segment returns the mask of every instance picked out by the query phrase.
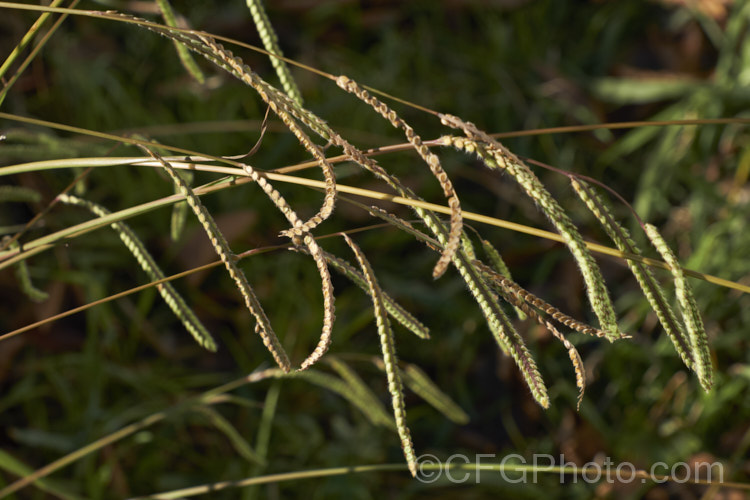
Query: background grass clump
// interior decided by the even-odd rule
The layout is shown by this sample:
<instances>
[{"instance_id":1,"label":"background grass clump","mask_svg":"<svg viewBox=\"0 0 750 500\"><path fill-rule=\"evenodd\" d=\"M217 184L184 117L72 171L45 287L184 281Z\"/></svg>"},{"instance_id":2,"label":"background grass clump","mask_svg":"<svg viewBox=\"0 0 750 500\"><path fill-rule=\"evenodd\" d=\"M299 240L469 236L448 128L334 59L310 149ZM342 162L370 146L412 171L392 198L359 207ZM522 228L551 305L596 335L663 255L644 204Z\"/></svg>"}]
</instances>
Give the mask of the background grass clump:
<instances>
[{"instance_id":1,"label":"background grass clump","mask_svg":"<svg viewBox=\"0 0 750 500\"><path fill-rule=\"evenodd\" d=\"M669 2L387 2L369 7L347 2L266 2L284 55L335 75L341 74L418 105L469 120L487 132L509 132L620 121L737 118L737 123L633 127L500 138L513 153L595 178L630 200L641 219L658 226L685 268L750 285L750 152L747 128L750 10L744 3L699 2L689 8ZM218 343L216 354L200 349L153 287L0 341L0 487L152 414L161 419L99 449L18 493L18 497L120 498L260 475L353 465L404 462L398 438L390 421L390 395L376 358L380 350L370 297L333 270L337 320L328 361L315 366L311 375L262 380L216 396L209 391L274 363L254 332L255 323L226 274L214 267L172 282ZM579 465L606 457L647 469L656 462L722 461L727 481L748 483L750 438L750 295L690 277L710 343L715 385L707 395L679 357L622 260L597 257L623 329L634 337L612 343L574 333L568 336L581 354L589 385L578 412L575 376L565 349L543 326L513 318L548 385L550 408L538 407L513 361L499 350L480 311L455 269L434 282L431 275L437 256L403 231L381 227L352 235L370 262L380 286L432 331L428 342L395 327L399 358L420 368L469 416L450 419L407 390L408 421L417 452L448 456L561 454ZM122 23L70 15L9 90L0 111L103 132L137 134L166 144L218 156L246 153L258 139L266 106L248 86L196 57L206 81L199 84L181 64L173 44L159 35ZM14 268L0 270L0 335L150 281L114 231L104 228L58 244L26 261L32 284L48 297L36 303L23 294ZM379 472L298 480L218 493L229 498L345 495L350 498L489 497L713 498L714 488L673 482L589 485L541 475L539 484L511 484L487 473L480 481L430 489L400 472ZM278 248L239 261L290 357L299 362L314 348L322 325L320 278L311 258ZM498 248L518 283L578 319L594 323L578 268L563 244L467 221ZM508 175L497 175L469 156L445 149L439 154L466 211L547 229L548 222ZM316 74L291 68L306 106L363 150L404 142L403 135L350 95ZM200 198L236 252L286 243L277 233L289 226L256 185L246 184ZM144 155L138 148L2 119L1 165L63 158ZM126 220L167 276L215 261L217 257L192 213L179 240L171 239L171 206ZM143 167L94 168L70 191L115 211L172 195L175 189L165 171ZM0 230L12 236L84 171L63 169L3 176L0 185L29 189L20 201L0 201ZM246 3L173 2L180 24L261 45ZM311 159L277 119L271 119L259 150L246 162L267 171ZM534 169L589 241L609 241L561 174ZM394 153L382 165L426 200L445 204L442 190L413 153ZM26 232L21 243L93 218L87 210L57 204ZM39 14L0 7L0 54L9 55ZM381 421L337 392L333 381L351 377L348 366L385 413ZM362 210L341 201L318 235L379 223ZM434 117L397 103L388 103L427 140L447 133ZM307 219L324 197L309 188L278 183L274 186ZM156 3L80 2L78 9L115 9L162 23ZM383 184L349 163L336 165L337 182L383 191ZM278 86L272 63L264 55L232 47L261 77ZM645 249L649 244L628 209L617 203L615 213ZM320 241L326 250L357 264L342 237ZM388 201L377 204L407 219L413 213ZM214 173L194 172L193 187L217 179ZM655 268L656 279L672 287L669 272ZM197 404L180 404L206 392Z\"/></svg>"}]
</instances>

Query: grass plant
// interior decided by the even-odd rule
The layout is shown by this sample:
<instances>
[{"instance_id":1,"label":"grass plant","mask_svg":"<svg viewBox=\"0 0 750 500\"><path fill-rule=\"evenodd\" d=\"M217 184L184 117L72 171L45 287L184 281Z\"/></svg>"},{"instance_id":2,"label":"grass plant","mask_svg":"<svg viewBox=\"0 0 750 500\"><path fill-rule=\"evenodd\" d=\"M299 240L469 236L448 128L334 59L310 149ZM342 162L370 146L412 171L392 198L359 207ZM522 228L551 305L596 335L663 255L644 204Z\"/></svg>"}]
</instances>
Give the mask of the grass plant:
<instances>
[{"instance_id":1,"label":"grass plant","mask_svg":"<svg viewBox=\"0 0 750 500\"><path fill-rule=\"evenodd\" d=\"M740 3L724 14L693 7L651 6L712 48L714 76L704 82L616 79L609 72L617 41L632 43L622 22L636 23L641 15L632 7L587 5L592 15L581 44L566 45L594 77L577 75L604 110L568 101L584 92L572 79L550 76L545 84L528 80L529 60L556 43L551 33L535 37L526 24L544 20L548 1L495 11L469 6L459 18L473 25L504 64L490 64L482 46L459 41L466 27L448 26L464 56L429 65L434 93L420 99L423 80L390 75L413 57L417 74L437 48L429 23L408 28L418 45L400 38L398 21L370 57L394 43L401 56L381 76L367 74L376 66L335 64L345 51L312 56L284 48L286 32L274 30L276 6L257 0L226 8L251 18L264 49L212 32L228 22L201 5L104 1L42 5L0 2L14 31L0 40L9 49L0 70L2 137L0 144L0 281L5 305L0 323L0 403L7 445L0 456L0 496L180 498L223 491L246 498L304 492L309 477L327 478L315 495L375 498L393 491L373 483L387 476L404 497L417 498L430 491L419 480L421 454L481 453L470 436L494 435L493 454L569 452L581 463L594 456L583 450L587 431L610 453L639 464L720 457L729 472L723 485L692 476L687 482L707 495L719 487L748 490L745 453L750 447L750 381L748 339L748 209L747 87L750 8ZM593 493L587 486L546 483L518 489L494 480L468 489L478 496L510 491L532 499L560 491L577 498ZM77 35L113 44L111 64L74 46L69 67L60 58L68 48L47 42ZM425 1L386 9L402 21L439 19L446 13ZM311 7L308 44L316 23L361 22L360 13ZM644 105L652 120L591 124L618 112L616 105ZM501 97L478 94L463 73L474 64ZM635 489L596 489L598 495L639 496L660 485ZM545 61L540 73L575 72L565 61ZM222 116L255 120L250 141L238 121L217 121ZM24 78L48 70L52 86ZM675 290L677 315L662 283L672 281ZM520 123L498 119L520 105ZM730 447L711 441L723 424ZM584 124L546 128L552 117ZM564 467L531 469L556 474L582 472ZM185 329L205 352L188 344L180 329ZM611 207L598 189L603 188L618 201ZM513 74L513 64L523 65L527 76ZM517 50L504 48L511 33ZM82 206L95 216L82 222Z\"/></svg>"}]
</instances>

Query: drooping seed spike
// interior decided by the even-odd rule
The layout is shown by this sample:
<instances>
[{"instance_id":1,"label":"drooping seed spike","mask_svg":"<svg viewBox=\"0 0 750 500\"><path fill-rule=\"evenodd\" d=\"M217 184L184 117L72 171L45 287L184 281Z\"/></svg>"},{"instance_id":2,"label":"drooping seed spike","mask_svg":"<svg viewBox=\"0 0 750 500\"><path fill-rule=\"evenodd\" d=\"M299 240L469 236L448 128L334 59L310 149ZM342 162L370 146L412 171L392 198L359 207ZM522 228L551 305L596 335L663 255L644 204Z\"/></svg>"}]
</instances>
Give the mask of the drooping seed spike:
<instances>
[{"instance_id":1,"label":"drooping seed spike","mask_svg":"<svg viewBox=\"0 0 750 500\"><path fill-rule=\"evenodd\" d=\"M463 130L467 137L459 140L449 136L443 137L443 143L475 153L483 160L486 166L492 169L503 169L513 176L529 197L533 199L556 228L578 264L585 282L588 298L594 312L597 316L603 330L610 342L624 337L618 326L615 311L604 280L593 257L585 245L582 237L573 223L557 202L546 189L530 168L500 143L472 124L452 115L441 115L443 124Z\"/></svg>"},{"instance_id":2,"label":"drooping seed spike","mask_svg":"<svg viewBox=\"0 0 750 500\"><path fill-rule=\"evenodd\" d=\"M369 264L363 253L345 232L343 235L345 240L355 254L369 287L369 293L373 302L387 378L389 391L391 395L395 420L403 451L410 471L414 478L417 473L417 463L416 456L413 446L410 432L406 422L405 398L398 363L393 335L383 302L379 285Z\"/></svg>"},{"instance_id":3,"label":"drooping seed spike","mask_svg":"<svg viewBox=\"0 0 750 500\"><path fill-rule=\"evenodd\" d=\"M217 254L224 264L226 269L238 288L248 309L257 321L256 332L260 335L263 342L281 369L287 372L292 369L287 355L275 334L266 315L245 275L235 262L235 257L214 219L201 203L199 198L178 174L171 164L151 149L144 146L140 146L147 154L160 163L178 187L206 232Z\"/></svg>"},{"instance_id":4,"label":"drooping seed spike","mask_svg":"<svg viewBox=\"0 0 750 500\"><path fill-rule=\"evenodd\" d=\"M212 336L170 282L165 282L157 285L159 293L175 315L180 320L187 331L191 334L198 344L210 351L216 351L217 347ZM138 237L129 226L122 222L115 222L109 226L117 232L123 243L133 255L152 281L159 281L165 277L161 269ZM62 203L84 207L99 217L104 217L110 214L108 210L93 202L74 196L63 194L57 197Z\"/></svg>"},{"instance_id":5,"label":"drooping seed spike","mask_svg":"<svg viewBox=\"0 0 750 500\"><path fill-rule=\"evenodd\" d=\"M440 183L451 210L450 227L449 235L441 255L433 270L433 278L437 279L443 275L451 261L454 254L458 251L463 230L463 221L461 211L460 202L451 182L443 168L438 157L430 151L413 129L391 109L384 103L371 95L354 81L342 74L336 81L339 87L356 96L361 100L368 104L384 118L389 121L394 128L403 130L407 139L430 169L433 175Z\"/></svg>"},{"instance_id":6,"label":"drooping seed spike","mask_svg":"<svg viewBox=\"0 0 750 500\"><path fill-rule=\"evenodd\" d=\"M687 331L694 362L694 369L702 386L706 392L710 391L713 381L713 371L707 335L690 285L676 256L656 228L650 224L646 224L645 228L648 236L654 246L668 265L672 273L675 284L676 293L682 316Z\"/></svg>"},{"instance_id":7,"label":"drooping seed spike","mask_svg":"<svg viewBox=\"0 0 750 500\"><path fill-rule=\"evenodd\" d=\"M651 270L640 262L628 259L627 263L652 308L679 355L688 368L694 369L694 360L688 336L684 329L677 319L662 287L656 280ZM613 216L609 207L605 202L587 182L571 177L571 184L575 191L601 224L619 250L641 256L641 251L632 239L628 231L617 222Z\"/></svg>"}]
</instances>

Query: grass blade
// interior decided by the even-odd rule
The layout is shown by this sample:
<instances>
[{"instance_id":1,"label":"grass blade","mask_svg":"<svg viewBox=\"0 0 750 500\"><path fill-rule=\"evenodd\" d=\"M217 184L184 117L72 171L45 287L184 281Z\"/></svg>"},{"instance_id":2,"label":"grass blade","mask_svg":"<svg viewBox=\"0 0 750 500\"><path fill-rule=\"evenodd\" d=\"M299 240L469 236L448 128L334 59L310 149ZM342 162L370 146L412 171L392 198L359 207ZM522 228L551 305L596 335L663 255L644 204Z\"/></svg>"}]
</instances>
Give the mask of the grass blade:
<instances>
[{"instance_id":1,"label":"grass blade","mask_svg":"<svg viewBox=\"0 0 750 500\"><path fill-rule=\"evenodd\" d=\"M369 408L368 416L374 425L383 425L391 428L395 431L396 427L395 422L391 415L388 414L380 401L372 391L349 365L337 357L329 357L325 360L337 373L342 379L349 384L350 390L357 394L358 399Z\"/></svg>"},{"instance_id":2,"label":"grass blade","mask_svg":"<svg viewBox=\"0 0 750 500\"><path fill-rule=\"evenodd\" d=\"M238 454L243 458L249 462L261 465L265 465L264 459L256 453L248 442L233 425L216 410L207 406L199 406L194 409L205 415L213 426L223 434L224 434Z\"/></svg>"}]
</instances>

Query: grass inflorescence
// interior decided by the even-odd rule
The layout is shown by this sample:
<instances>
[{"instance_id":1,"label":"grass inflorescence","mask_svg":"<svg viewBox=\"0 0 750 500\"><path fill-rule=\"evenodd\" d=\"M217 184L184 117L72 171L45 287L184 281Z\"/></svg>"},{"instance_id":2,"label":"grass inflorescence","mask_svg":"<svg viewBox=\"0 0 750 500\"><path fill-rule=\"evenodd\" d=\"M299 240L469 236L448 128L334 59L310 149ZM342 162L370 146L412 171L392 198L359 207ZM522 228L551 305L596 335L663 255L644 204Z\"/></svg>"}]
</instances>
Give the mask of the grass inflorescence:
<instances>
[{"instance_id":1,"label":"grass inflorescence","mask_svg":"<svg viewBox=\"0 0 750 500\"><path fill-rule=\"evenodd\" d=\"M597 403L583 396L605 378L588 356L600 348L628 354L621 345L648 338L638 329L650 309L673 346L664 365L679 375L677 360L694 372L708 402L726 378L712 359L710 336L720 322L710 322L688 277L702 274L682 268L685 240L643 222L668 202L648 185L631 209L637 236L597 191L596 183L615 191L604 175L599 181L552 166L550 176L528 155L523 142L509 142L467 120L477 111L469 106L464 117L438 111L360 83L352 76L334 75L284 57L263 1L248 0L247 8L265 50L190 27L203 24L181 16L167 0L138 3L132 12L76 10L76 1L41 7L0 2L0 8L43 12L1 66L3 118L46 131L11 132L1 170L0 204L24 215L22 222L0 219L5 236L0 244L0 270L14 268L13 285L44 312L62 308L65 287L91 285L81 295L88 318L79 354L62 361L102 379L85 418L97 424L82 437L50 445L60 457L34 472L15 457L0 458L0 470L19 476L0 484L0 497L31 485L56 496L75 498L69 485L46 478L77 461L85 468L100 459L109 464L106 481L89 480L88 495L106 497L104 482L127 482L114 450L131 436L138 444L149 443L157 426L169 421L178 432L210 448L220 436L242 463L226 467L226 475L239 478L273 469L272 438L293 443L286 455L316 459L313 448L324 433L311 422L319 407L352 408L351 423L333 419L328 433L355 447L362 442L398 442L409 473L416 478L421 470L414 442L431 454L436 433L425 432L423 401L456 426L482 415L464 408L472 393L464 388L458 403L449 394L466 383L449 368L424 365L424 360L449 359L457 373L469 376L472 356L515 365L516 375L506 376L494 395L519 388L534 410L512 401L502 423L548 408L556 419L566 406L555 401L562 393L588 419ZM174 45L185 79L178 84L206 100L201 112L213 117L212 86L233 85L244 112L263 117L259 137L248 154L229 156L225 151L237 147L228 137L191 146L90 126L24 116L13 88L67 15L115 26L158 47L165 37ZM201 380L203 363L175 383L161 373L144 385L130 362L145 353L141 338L176 366L195 355L181 340L166 342L152 325L153 297L121 301L131 337L111 341L119 330L107 298L113 283L98 268L113 256L86 250L87 238L106 225L115 231L168 307L198 344L214 354L200 358L206 366L224 366L227 357L248 375L218 386L216 374ZM535 281L513 243L467 221L507 225L564 244L576 267L562 284ZM475 206L487 211L466 187L473 161L487 168L470 174L490 187L509 176L526 198L515 203L526 217L524 202L536 206L555 233L469 211ZM0 400L0 410L23 405L32 414L28 427L9 432L19 443L52 442L54 424L31 391ZM364 102L382 121L371 135L380 141L395 128L407 142L372 149L354 145ZM96 421L111 383L139 390L140 404L129 409L122 401L104 423ZM25 342L32 324L44 331L68 314L64 311L39 322L1 323L0 343ZM292 76L290 64L324 79L335 110L304 96L310 83ZM162 266L171 258L188 266L192 290L180 295ZM222 267L237 289L201 293L207 268ZM741 203L750 162L747 150L728 189L733 204ZM280 85L269 83L262 64L235 54L234 44L269 56ZM582 214L595 218L616 248L586 241ZM182 482L168 478L148 484L152 489L174 489L157 498L211 491L210 486L181 491ZM370 343L357 335L373 318L380 354L344 352ZM300 409L282 398L296 385L316 386L337 399L316 401L312 390L294 394ZM615 144L614 151L633 151L647 139L641 127ZM652 269L668 269L681 321ZM598 92L628 100L629 87L604 80ZM641 290L624 292L616 277L627 265ZM580 279L589 309L561 299L555 288L578 298L575 281ZM261 416L254 420L258 387L273 379ZM53 15L59 16L12 74L11 69ZM252 207L228 224L221 211L223 204ZM412 153L407 167L379 155L398 150ZM65 412L81 406L78 395L60 389ZM723 153L735 147L741 132L731 129L720 141ZM74 225L74 206L88 209L97 219ZM595 259L593 250L607 252L625 266L606 266ZM431 277L415 292L404 284L419 272ZM566 177L578 198L560 196L557 182ZM397 240L417 242L397 257L388 252ZM442 303L425 315L409 309L431 299ZM63 190L49 169L76 176ZM712 31L716 37L743 37L734 19L725 33ZM363 290L370 299L364 311L360 306L349 288ZM748 290L737 274L725 281L739 294ZM465 295L431 298L457 283ZM283 163L292 150L309 160L289 166ZM375 387L364 375L374 368L385 374ZM353 451L333 449L323 460L339 460ZM345 106L353 127L344 126L335 106ZM705 409L697 403L681 417L686 422ZM524 441L509 423L505 430L516 446ZM357 456L386 460L366 445ZM430 141L422 129L454 133ZM222 307L240 297L245 307L240 312ZM128 93L113 84L111 105ZM392 201L411 207L410 218L397 212ZM465 317L464 336L448 323ZM254 226L250 237L231 224ZM48 375L69 367L48 365L43 370ZM165 24L143 18L150 13L161 14ZM305 348L311 331L317 331L313 348ZM726 211L727 228L739 224ZM270 358L278 367L257 369ZM604 420L591 418L605 435ZM172 205L171 218L157 209ZM107 355L123 361L106 366ZM65 387L65 381L51 380L51 387ZM380 224L359 228L369 218ZM556 378L565 363L567 378ZM659 400L652 416L668 403ZM725 62L718 76L731 73ZM709 263L708 249L697 252ZM173 388L185 384L187 396ZM696 126L689 117L680 127ZM388 192L369 189L375 182ZM79 150L96 156L77 158ZM546 347L545 337L560 343Z\"/></svg>"}]
</instances>

